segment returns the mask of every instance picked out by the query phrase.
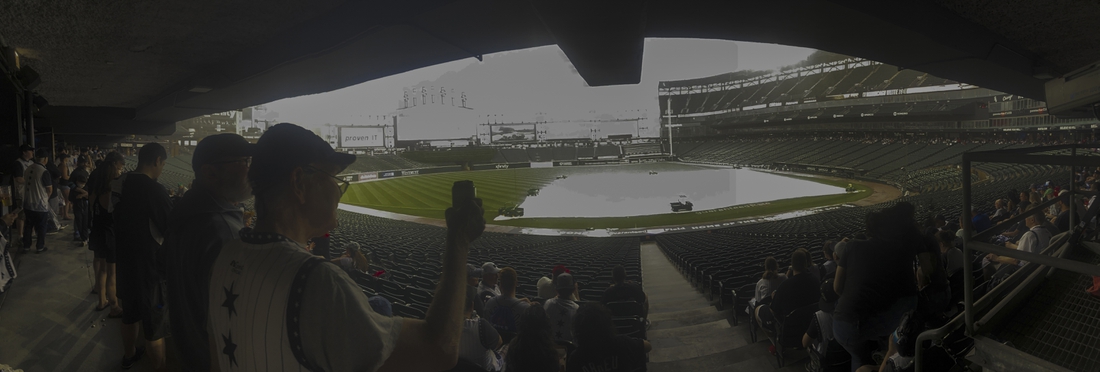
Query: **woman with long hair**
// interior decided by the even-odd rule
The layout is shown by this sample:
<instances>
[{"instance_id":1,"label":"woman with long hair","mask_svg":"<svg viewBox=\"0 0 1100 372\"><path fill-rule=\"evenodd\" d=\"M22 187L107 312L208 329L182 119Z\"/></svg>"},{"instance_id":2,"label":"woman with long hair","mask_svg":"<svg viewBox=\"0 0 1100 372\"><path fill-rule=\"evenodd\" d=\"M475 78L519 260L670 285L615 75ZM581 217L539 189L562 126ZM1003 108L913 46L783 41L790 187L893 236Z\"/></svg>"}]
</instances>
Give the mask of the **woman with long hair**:
<instances>
[{"instance_id":1,"label":"woman with long hair","mask_svg":"<svg viewBox=\"0 0 1100 372\"><path fill-rule=\"evenodd\" d=\"M755 288L755 295L751 305L755 306L763 303L770 298L771 294L787 279L785 273L780 273L777 261L773 256L769 256L765 259L764 266L765 270L762 276L758 281Z\"/></svg>"},{"instance_id":2,"label":"woman with long hair","mask_svg":"<svg viewBox=\"0 0 1100 372\"><path fill-rule=\"evenodd\" d=\"M639 371L645 371L646 363L645 356L651 349L650 342L640 339L617 335L610 310L600 303L588 302L579 307L574 317L573 324L573 332L577 348L569 356L566 370L571 371L593 371L598 370L611 372L620 371L624 372ZM603 369L610 365L612 369Z\"/></svg>"},{"instance_id":3,"label":"woman with long hair","mask_svg":"<svg viewBox=\"0 0 1100 372\"><path fill-rule=\"evenodd\" d=\"M565 367L556 347L552 333L550 322L542 306L530 306L523 313L520 319L519 330L515 337L509 344L505 359L505 372L557 372L564 371Z\"/></svg>"},{"instance_id":4,"label":"woman with long hair","mask_svg":"<svg viewBox=\"0 0 1100 372\"><path fill-rule=\"evenodd\" d=\"M123 312L118 302L116 288L116 261L113 217L111 213L111 183L122 175L125 165L125 160L119 152L110 152L106 157L101 166L94 170L90 176L87 186L91 210L91 229L89 237L89 249L94 252L94 265L96 276L94 293L98 294L99 298L96 310L100 311L110 307L111 311L108 317L120 317Z\"/></svg>"}]
</instances>

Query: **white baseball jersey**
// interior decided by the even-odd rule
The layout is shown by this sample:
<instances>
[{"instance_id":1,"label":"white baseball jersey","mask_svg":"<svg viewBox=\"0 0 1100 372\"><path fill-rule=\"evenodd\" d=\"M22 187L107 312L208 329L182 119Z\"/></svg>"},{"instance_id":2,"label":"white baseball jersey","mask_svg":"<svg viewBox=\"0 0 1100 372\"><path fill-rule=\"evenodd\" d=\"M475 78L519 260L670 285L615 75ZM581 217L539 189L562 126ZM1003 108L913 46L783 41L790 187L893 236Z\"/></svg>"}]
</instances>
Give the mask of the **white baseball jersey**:
<instances>
[{"instance_id":1,"label":"white baseball jersey","mask_svg":"<svg viewBox=\"0 0 1100 372\"><path fill-rule=\"evenodd\" d=\"M247 229L240 231L240 238L226 243L214 263L209 289L208 330L214 342L215 360L223 371L375 371L392 352L400 331L401 319L382 316L371 310L366 296L350 277L335 265L326 262L307 252L303 246L278 235L253 234Z\"/></svg>"},{"instance_id":2,"label":"white baseball jersey","mask_svg":"<svg viewBox=\"0 0 1100 372\"><path fill-rule=\"evenodd\" d=\"M50 193L47 192L46 187L52 186L52 179L46 168L42 165L37 163L33 163L24 170L24 179L23 208L30 211L41 212L47 212L50 210L48 201Z\"/></svg>"}]
</instances>

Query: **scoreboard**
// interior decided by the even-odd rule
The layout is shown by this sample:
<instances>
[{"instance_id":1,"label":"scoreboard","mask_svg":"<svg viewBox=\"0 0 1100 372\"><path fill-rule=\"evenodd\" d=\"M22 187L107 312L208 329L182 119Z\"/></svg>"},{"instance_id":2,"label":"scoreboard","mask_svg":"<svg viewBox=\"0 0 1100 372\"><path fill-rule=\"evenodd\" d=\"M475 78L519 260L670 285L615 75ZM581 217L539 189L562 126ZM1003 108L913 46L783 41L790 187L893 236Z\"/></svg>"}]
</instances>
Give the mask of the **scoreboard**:
<instances>
[{"instance_id":1,"label":"scoreboard","mask_svg":"<svg viewBox=\"0 0 1100 372\"><path fill-rule=\"evenodd\" d=\"M338 127L338 147L343 148L369 148L386 147L387 141L386 127L378 126L373 126L369 127Z\"/></svg>"}]
</instances>

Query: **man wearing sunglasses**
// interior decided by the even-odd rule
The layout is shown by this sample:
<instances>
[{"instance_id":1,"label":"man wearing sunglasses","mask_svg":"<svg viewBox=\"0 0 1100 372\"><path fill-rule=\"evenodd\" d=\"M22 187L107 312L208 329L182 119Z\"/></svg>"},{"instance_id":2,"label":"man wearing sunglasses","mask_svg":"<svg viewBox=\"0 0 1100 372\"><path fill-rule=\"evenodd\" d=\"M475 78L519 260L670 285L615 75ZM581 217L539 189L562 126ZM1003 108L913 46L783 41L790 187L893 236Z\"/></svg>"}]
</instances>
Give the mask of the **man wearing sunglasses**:
<instances>
[{"instance_id":1,"label":"man wearing sunglasses","mask_svg":"<svg viewBox=\"0 0 1100 372\"><path fill-rule=\"evenodd\" d=\"M310 254L303 246L310 237L320 236L336 227L336 208L348 184L336 176L355 160L353 155L335 152L329 144L309 130L285 122L269 128L258 141L248 174L256 200L256 228L241 231L239 239L226 243L215 260L209 284L208 327L212 368L223 371L303 370L321 371L367 371L446 370L456 365L463 313L464 278L469 242L477 238L485 228L480 200L447 210L448 230L442 277L425 320L383 316L372 311L366 295L342 269Z\"/></svg>"},{"instance_id":2,"label":"man wearing sunglasses","mask_svg":"<svg viewBox=\"0 0 1100 372\"><path fill-rule=\"evenodd\" d=\"M240 203L252 198L247 176L254 146L238 134L225 133L206 137L199 142L192 158L192 166L195 176L192 189L187 191L169 216L169 230L164 246L169 308L173 309L170 319L173 343L185 371L207 371L211 369L208 336L206 331L208 300L208 284L213 263L223 243L237 239L238 233L245 225Z\"/></svg>"}]
</instances>

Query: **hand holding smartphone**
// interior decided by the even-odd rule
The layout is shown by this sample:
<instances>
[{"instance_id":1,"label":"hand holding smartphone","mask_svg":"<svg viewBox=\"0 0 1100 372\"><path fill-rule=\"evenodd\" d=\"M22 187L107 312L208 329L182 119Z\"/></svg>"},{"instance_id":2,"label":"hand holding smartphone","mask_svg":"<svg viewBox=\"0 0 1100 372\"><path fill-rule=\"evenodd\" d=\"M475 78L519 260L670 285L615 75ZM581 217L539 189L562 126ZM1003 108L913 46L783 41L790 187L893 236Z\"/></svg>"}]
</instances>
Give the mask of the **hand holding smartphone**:
<instances>
[{"instance_id":1,"label":"hand holding smartphone","mask_svg":"<svg viewBox=\"0 0 1100 372\"><path fill-rule=\"evenodd\" d=\"M452 188L452 206L447 212L447 224L449 229L453 229L462 230L468 241L472 241L479 237L484 230L485 224L482 208L480 201L476 196L476 190L472 181L466 180L455 182Z\"/></svg>"}]
</instances>

